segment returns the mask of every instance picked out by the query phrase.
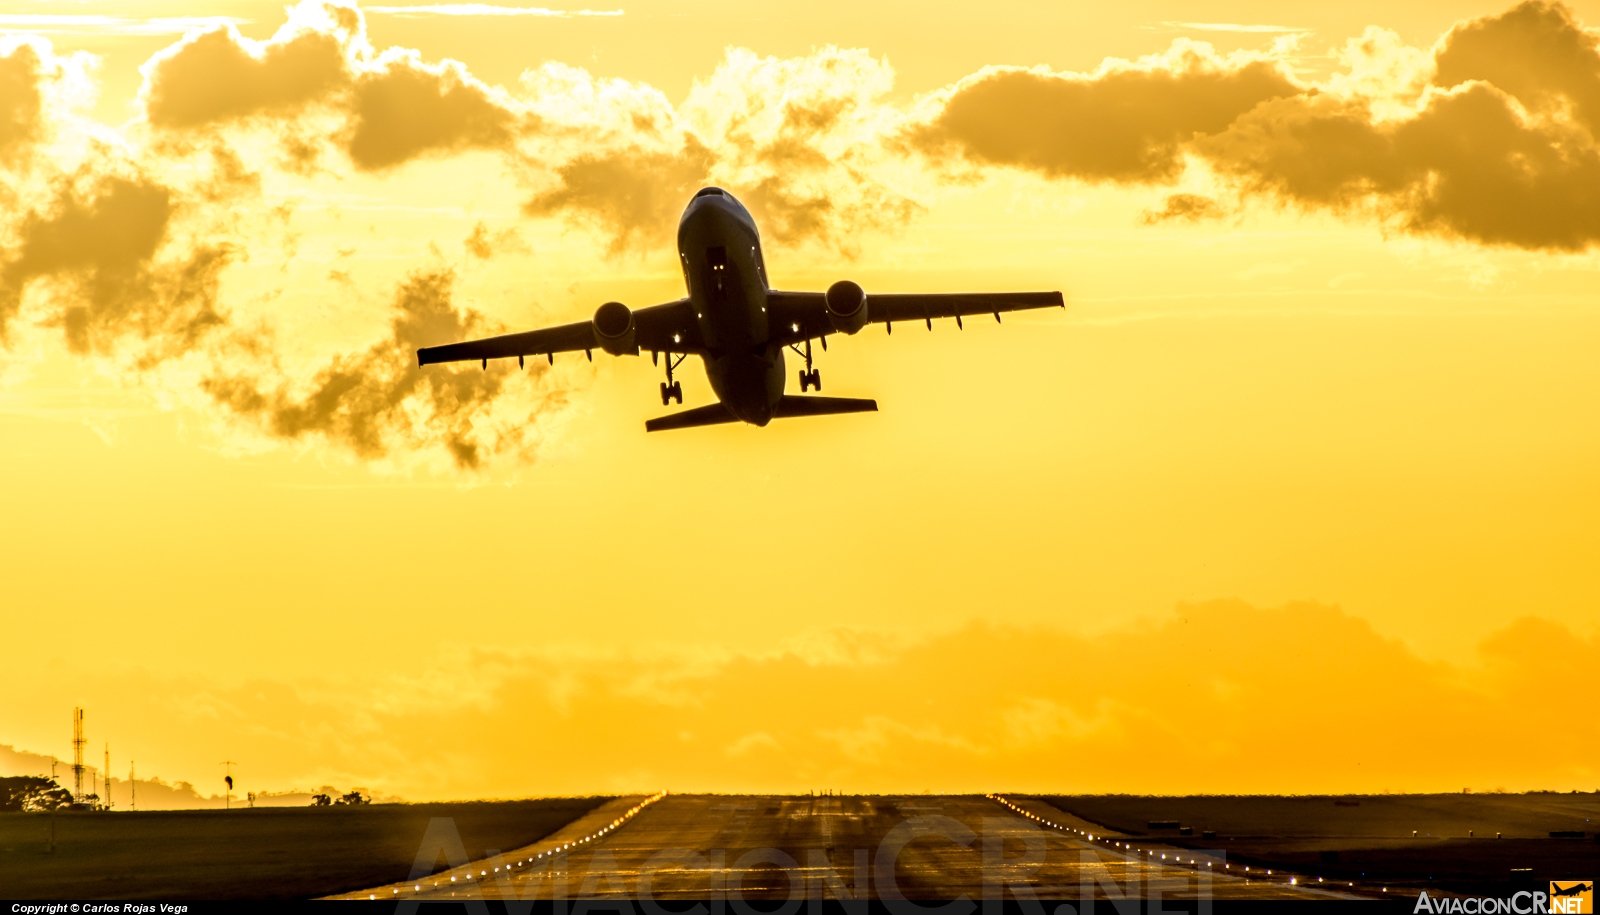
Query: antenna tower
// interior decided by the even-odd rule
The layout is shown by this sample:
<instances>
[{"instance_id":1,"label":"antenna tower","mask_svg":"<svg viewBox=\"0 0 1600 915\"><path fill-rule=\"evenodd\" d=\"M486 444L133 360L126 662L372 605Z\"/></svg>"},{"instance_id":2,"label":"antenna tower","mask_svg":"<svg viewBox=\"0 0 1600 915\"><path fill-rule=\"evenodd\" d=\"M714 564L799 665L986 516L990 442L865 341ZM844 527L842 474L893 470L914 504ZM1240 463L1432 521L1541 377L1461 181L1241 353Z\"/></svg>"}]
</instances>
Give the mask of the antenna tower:
<instances>
[{"instance_id":1,"label":"antenna tower","mask_svg":"<svg viewBox=\"0 0 1600 915\"><path fill-rule=\"evenodd\" d=\"M104 809L109 810L112 808L111 792L111 787L109 743L107 742L105 746L104 791L105 795L102 804Z\"/></svg>"},{"instance_id":2,"label":"antenna tower","mask_svg":"<svg viewBox=\"0 0 1600 915\"><path fill-rule=\"evenodd\" d=\"M130 808L136 810L136 787L135 768L134 761L130 760L130 774L129 778L130 794Z\"/></svg>"},{"instance_id":3,"label":"antenna tower","mask_svg":"<svg viewBox=\"0 0 1600 915\"><path fill-rule=\"evenodd\" d=\"M86 742L83 735L84 710L80 707L73 710L73 737L74 763L72 768L74 777L74 793L73 798L74 804L84 804L84 795L83 784L85 767L83 763L83 753Z\"/></svg>"}]
</instances>

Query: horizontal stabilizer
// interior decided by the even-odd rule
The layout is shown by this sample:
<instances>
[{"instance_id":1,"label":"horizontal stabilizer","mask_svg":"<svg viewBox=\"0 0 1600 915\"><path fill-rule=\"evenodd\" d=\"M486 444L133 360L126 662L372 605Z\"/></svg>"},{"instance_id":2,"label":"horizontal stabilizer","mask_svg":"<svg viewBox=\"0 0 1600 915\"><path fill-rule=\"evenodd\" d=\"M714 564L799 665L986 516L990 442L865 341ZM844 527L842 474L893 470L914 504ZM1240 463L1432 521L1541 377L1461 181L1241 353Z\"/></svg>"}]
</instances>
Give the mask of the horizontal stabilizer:
<instances>
[{"instance_id":1,"label":"horizontal stabilizer","mask_svg":"<svg viewBox=\"0 0 1600 915\"><path fill-rule=\"evenodd\" d=\"M862 412L876 412L878 408L875 400L866 399L812 396L783 395L773 414L775 418L784 418Z\"/></svg>"},{"instance_id":2,"label":"horizontal stabilizer","mask_svg":"<svg viewBox=\"0 0 1600 915\"><path fill-rule=\"evenodd\" d=\"M647 432L662 431L734 422L738 420L721 402L695 408L664 416L647 420L646 426Z\"/></svg>"}]
</instances>

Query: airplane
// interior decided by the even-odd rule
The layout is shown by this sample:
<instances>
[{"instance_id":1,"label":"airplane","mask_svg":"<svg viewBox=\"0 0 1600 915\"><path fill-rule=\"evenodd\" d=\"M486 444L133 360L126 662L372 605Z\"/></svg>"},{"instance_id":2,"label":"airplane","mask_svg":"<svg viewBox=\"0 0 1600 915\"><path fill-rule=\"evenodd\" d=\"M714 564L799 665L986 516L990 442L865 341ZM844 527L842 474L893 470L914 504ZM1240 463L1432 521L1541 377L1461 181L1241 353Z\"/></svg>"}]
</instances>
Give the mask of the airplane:
<instances>
[{"instance_id":1,"label":"airplane","mask_svg":"<svg viewBox=\"0 0 1600 915\"><path fill-rule=\"evenodd\" d=\"M619 357L649 350L656 365L664 355L667 380L659 385L662 404L683 403L682 386L673 373L690 354L701 357L718 402L647 420L647 433L740 421L760 427L777 418L877 411L876 400L804 395L809 389L822 390L821 372L813 366L812 341L817 339L825 351L829 334L854 334L870 323L883 323L890 334L896 322L922 321L931 331L934 318L954 318L960 328L964 316L992 314L998 323L1003 312L1065 305L1061 292L901 294L866 294L860 285L844 279L823 292L774 291L769 284L758 230L752 215L734 196L718 187L704 187L693 196L680 218L677 251L689 295L677 301L634 310L619 302L602 303L592 320L417 350L418 365L477 360L487 369L488 360L516 357L520 368L528 356L544 355L552 366L555 353L583 351L592 362L594 348ZM785 349L805 359L798 376L801 395L786 394Z\"/></svg>"}]
</instances>

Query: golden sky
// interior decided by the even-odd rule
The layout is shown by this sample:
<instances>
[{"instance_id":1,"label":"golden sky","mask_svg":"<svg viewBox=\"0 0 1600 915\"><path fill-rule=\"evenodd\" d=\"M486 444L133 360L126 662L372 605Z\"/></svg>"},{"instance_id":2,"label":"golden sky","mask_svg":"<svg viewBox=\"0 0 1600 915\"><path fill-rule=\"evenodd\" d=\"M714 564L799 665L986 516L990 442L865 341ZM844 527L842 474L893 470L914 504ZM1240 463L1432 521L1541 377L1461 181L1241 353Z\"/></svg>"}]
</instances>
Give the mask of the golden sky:
<instances>
[{"instance_id":1,"label":"golden sky","mask_svg":"<svg viewBox=\"0 0 1600 915\"><path fill-rule=\"evenodd\" d=\"M1599 787L1600 446L1600 4L1368 3L1289 13L1281 4L605 3L540 11L494 4L178 2L10 3L0 21L0 480L7 663L0 667L0 744L67 757L72 706L125 767L209 787L232 758L243 790L358 784L412 799L632 790L1377 791ZM639 358L417 370L415 347L585 317L610 298L645 307L683 294L670 240L683 202L708 182L728 187L757 215L775 285L815 290L846 277L873 291L1062 289L1067 310L837 339L819 362L831 394L877 397L882 413L645 436L659 370ZM689 364L686 404L711 397L697 363Z\"/></svg>"}]
</instances>

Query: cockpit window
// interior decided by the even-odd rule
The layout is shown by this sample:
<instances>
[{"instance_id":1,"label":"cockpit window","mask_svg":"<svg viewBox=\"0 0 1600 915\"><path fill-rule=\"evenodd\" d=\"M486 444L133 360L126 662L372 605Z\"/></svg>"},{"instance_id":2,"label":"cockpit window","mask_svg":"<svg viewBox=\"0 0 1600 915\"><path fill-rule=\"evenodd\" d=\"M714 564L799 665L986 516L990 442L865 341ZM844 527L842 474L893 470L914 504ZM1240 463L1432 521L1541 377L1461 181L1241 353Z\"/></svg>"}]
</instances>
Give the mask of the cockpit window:
<instances>
[{"instance_id":1,"label":"cockpit window","mask_svg":"<svg viewBox=\"0 0 1600 915\"><path fill-rule=\"evenodd\" d=\"M696 193L693 197L697 198L709 196L725 196L725 192L721 189L713 186L704 188Z\"/></svg>"}]
</instances>

